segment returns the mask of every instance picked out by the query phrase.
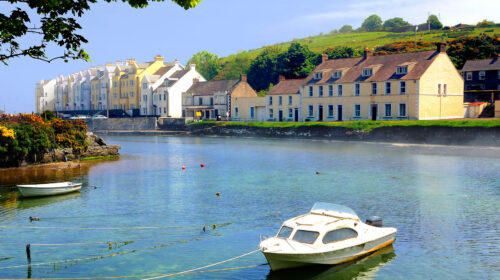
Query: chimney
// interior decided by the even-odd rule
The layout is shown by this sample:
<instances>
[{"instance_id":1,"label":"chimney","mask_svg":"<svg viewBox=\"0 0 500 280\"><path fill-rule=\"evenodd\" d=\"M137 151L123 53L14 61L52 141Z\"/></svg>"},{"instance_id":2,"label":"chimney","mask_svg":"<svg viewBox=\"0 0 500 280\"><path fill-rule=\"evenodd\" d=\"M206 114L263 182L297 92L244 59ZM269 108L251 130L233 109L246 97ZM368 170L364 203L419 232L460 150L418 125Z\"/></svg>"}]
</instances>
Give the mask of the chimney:
<instances>
[{"instance_id":1,"label":"chimney","mask_svg":"<svg viewBox=\"0 0 500 280\"><path fill-rule=\"evenodd\" d=\"M328 55L326 54L322 54L322 58L321 63L325 63L328 59Z\"/></svg>"},{"instance_id":2,"label":"chimney","mask_svg":"<svg viewBox=\"0 0 500 280\"><path fill-rule=\"evenodd\" d=\"M158 55L154 57L154 61L158 61L162 62L164 59L161 55Z\"/></svg>"},{"instance_id":3,"label":"chimney","mask_svg":"<svg viewBox=\"0 0 500 280\"><path fill-rule=\"evenodd\" d=\"M444 52L445 54L446 50L446 43L444 42L440 42L436 43L437 48L436 51L439 52Z\"/></svg>"},{"instance_id":4,"label":"chimney","mask_svg":"<svg viewBox=\"0 0 500 280\"><path fill-rule=\"evenodd\" d=\"M174 64L179 64L180 63L178 59L175 59L174 62Z\"/></svg>"},{"instance_id":5,"label":"chimney","mask_svg":"<svg viewBox=\"0 0 500 280\"><path fill-rule=\"evenodd\" d=\"M247 82L247 75L245 74L241 74L240 79L240 81L245 82Z\"/></svg>"},{"instance_id":6,"label":"chimney","mask_svg":"<svg viewBox=\"0 0 500 280\"><path fill-rule=\"evenodd\" d=\"M280 82L285 80L285 76L283 75L279 75L279 80Z\"/></svg>"},{"instance_id":7,"label":"chimney","mask_svg":"<svg viewBox=\"0 0 500 280\"><path fill-rule=\"evenodd\" d=\"M196 64L195 63L191 63L190 66L190 70L195 70L196 68Z\"/></svg>"},{"instance_id":8,"label":"chimney","mask_svg":"<svg viewBox=\"0 0 500 280\"><path fill-rule=\"evenodd\" d=\"M371 51L370 49L369 51L369 49L365 47L364 52L364 59L366 59L371 56L373 55Z\"/></svg>"},{"instance_id":9,"label":"chimney","mask_svg":"<svg viewBox=\"0 0 500 280\"><path fill-rule=\"evenodd\" d=\"M199 82L199 78L194 78L193 80L193 84L195 84Z\"/></svg>"}]
</instances>

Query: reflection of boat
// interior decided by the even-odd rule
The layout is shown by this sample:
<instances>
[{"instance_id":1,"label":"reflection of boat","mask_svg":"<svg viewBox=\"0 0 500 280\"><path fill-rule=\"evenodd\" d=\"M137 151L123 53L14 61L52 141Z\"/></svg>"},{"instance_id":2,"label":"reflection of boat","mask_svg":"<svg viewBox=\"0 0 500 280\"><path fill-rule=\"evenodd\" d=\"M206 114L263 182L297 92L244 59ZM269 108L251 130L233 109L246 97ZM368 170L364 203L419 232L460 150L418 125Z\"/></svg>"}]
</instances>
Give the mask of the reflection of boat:
<instances>
[{"instance_id":1,"label":"reflection of boat","mask_svg":"<svg viewBox=\"0 0 500 280\"><path fill-rule=\"evenodd\" d=\"M64 194L56 196L38 197L26 198L18 200L18 202L16 206L18 209L26 209L34 207L38 207L52 204L57 203L61 203L61 202L80 198L82 193L78 192L71 192L73 193Z\"/></svg>"},{"instance_id":2,"label":"reflection of boat","mask_svg":"<svg viewBox=\"0 0 500 280\"><path fill-rule=\"evenodd\" d=\"M359 259L333 266L311 266L306 269L298 268L279 271L271 271L267 276L267 280L296 279L321 280L334 279L371 279L376 278L376 274L380 269L382 267L391 261L396 257L393 247L390 245L373 253Z\"/></svg>"},{"instance_id":3,"label":"reflection of boat","mask_svg":"<svg viewBox=\"0 0 500 280\"><path fill-rule=\"evenodd\" d=\"M39 184L23 185L17 185L20 192L23 197L47 196L63 194L80 190L82 183L64 182L60 183Z\"/></svg>"},{"instance_id":4,"label":"reflection of boat","mask_svg":"<svg viewBox=\"0 0 500 280\"><path fill-rule=\"evenodd\" d=\"M284 222L277 236L268 238L260 243L259 248L268 261L272 270L277 270L317 264L340 264L360 257L392 244L397 230L389 227L385 228L381 227L381 220L377 220L376 223L369 222L365 223L361 222L356 213L348 207L327 203L316 203L309 213L290 219Z\"/></svg>"}]
</instances>

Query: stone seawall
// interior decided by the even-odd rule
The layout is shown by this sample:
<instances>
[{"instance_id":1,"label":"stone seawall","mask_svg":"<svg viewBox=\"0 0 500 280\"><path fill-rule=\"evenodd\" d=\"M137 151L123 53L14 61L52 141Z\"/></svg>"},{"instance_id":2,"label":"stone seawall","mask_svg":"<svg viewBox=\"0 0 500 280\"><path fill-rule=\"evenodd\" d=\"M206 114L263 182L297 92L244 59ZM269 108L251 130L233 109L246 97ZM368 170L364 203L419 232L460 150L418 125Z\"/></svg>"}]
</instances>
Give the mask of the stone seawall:
<instances>
[{"instance_id":1,"label":"stone seawall","mask_svg":"<svg viewBox=\"0 0 500 280\"><path fill-rule=\"evenodd\" d=\"M155 130L156 126L156 117L136 117L134 118L122 118L100 119L90 119L86 121L89 131L130 131L151 130Z\"/></svg>"},{"instance_id":2,"label":"stone seawall","mask_svg":"<svg viewBox=\"0 0 500 280\"><path fill-rule=\"evenodd\" d=\"M376 128L371 131L355 131L347 128L339 127L317 126L286 127L282 128L272 127L272 128L241 126L224 126L208 124L204 125L193 125L189 126L192 135L204 136L233 136L256 137L313 138L336 140L357 141L388 142L420 144L470 145L489 146L500 146L500 127L485 128L481 127L451 127L429 126L400 126Z\"/></svg>"}]
</instances>

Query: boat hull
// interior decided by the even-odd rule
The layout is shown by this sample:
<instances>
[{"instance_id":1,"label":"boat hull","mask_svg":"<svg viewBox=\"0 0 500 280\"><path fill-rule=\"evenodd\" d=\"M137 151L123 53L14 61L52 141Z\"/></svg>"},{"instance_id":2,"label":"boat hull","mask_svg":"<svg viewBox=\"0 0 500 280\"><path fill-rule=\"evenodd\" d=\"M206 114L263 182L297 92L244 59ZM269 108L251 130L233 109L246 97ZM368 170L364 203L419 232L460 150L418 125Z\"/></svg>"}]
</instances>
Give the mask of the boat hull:
<instances>
[{"instance_id":1,"label":"boat hull","mask_svg":"<svg viewBox=\"0 0 500 280\"><path fill-rule=\"evenodd\" d=\"M270 266L273 271L312 265L334 265L343 263L362 257L392 244L395 238L395 231L394 233L372 241L346 248L333 251L319 253L305 254L287 254L263 252Z\"/></svg>"},{"instance_id":2,"label":"boat hull","mask_svg":"<svg viewBox=\"0 0 500 280\"><path fill-rule=\"evenodd\" d=\"M76 184L72 185L55 187L45 187L41 188L25 186L17 186L20 192L23 197L31 197L50 196L64 194L72 192L79 191L81 188L81 184Z\"/></svg>"}]
</instances>

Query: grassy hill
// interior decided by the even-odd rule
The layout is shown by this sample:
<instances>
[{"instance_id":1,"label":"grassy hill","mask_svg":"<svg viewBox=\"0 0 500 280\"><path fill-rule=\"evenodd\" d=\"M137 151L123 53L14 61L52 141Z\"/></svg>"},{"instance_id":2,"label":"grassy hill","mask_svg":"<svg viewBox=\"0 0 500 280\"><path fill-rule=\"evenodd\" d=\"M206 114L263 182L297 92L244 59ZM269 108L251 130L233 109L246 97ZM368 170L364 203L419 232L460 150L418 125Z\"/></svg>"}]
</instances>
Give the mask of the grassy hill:
<instances>
[{"instance_id":1,"label":"grassy hill","mask_svg":"<svg viewBox=\"0 0 500 280\"><path fill-rule=\"evenodd\" d=\"M238 78L239 73L246 72L252 60L260 54L264 48L271 47L275 47L285 49L289 47L292 42L297 42L308 46L311 51L318 53L323 53L326 49L338 46L349 46L357 49L361 49L365 47L373 48L400 41L406 41L415 40L415 32L409 32L399 33L383 31L377 32L356 32L343 34L339 33L320 35L299 39L295 39L291 41L263 47L261 48L241 52L221 58L223 69L215 79L231 79ZM459 29L441 30L423 31L417 33L417 40L422 41L432 42L444 40L451 40L463 36L476 36L483 33L491 36L495 35L500 36L500 24L486 26L472 26Z\"/></svg>"}]
</instances>

